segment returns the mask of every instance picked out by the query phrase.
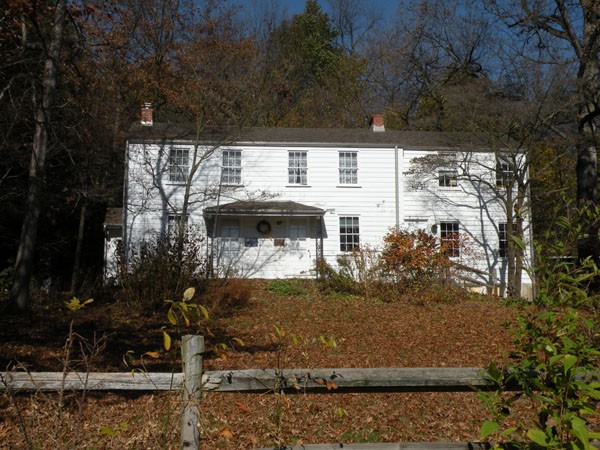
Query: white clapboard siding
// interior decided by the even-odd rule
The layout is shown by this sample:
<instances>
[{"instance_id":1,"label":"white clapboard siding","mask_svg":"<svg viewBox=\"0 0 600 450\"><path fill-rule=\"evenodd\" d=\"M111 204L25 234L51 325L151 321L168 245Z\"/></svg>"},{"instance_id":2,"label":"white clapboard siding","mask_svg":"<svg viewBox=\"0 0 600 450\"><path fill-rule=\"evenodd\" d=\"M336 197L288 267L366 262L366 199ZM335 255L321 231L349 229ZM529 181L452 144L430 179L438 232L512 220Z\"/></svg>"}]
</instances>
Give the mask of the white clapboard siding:
<instances>
[{"instance_id":1,"label":"white clapboard siding","mask_svg":"<svg viewBox=\"0 0 600 450\"><path fill-rule=\"evenodd\" d=\"M276 143L225 144L222 148L199 147L209 155L201 164L192 182L193 198L189 206L190 221L204 231L203 209L217 205L216 193L220 192L219 205L241 200L269 200L292 201L323 209L324 234L322 251L326 261L335 267L340 255L339 225L341 216L359 217L361 247L381 248L383 237L394 227L405 229L421 228L431 233L439 233L439 222L458 221L462 233L468 237L470 248L456 262L486 272L488 276L478 275L488 281L503 269L503 262L498 256L498 224L506 222L506 214L493 189L484 189L461 177L457 187L447 188L438 186L437 172L424 176L425 186L417 189L411 186L408 172L414 159L445 150L434 146L413 148L393 145L326 144ZM166 233L168 215L182 205L185 185L169 182L167 173L170 144L138 143L129 144L125 199L125 248L129 253L139 247L139 242ZM318 240L314 230L316 219L309 219L307 228L308 234L302 258L296 257L288 246L276 247L273 242L262 240L257 248L245 248L243 239L255 237L256 218L240 218L240 248L244 250L235 263L238 274L247 277L272 278L313 275ZM241 186L219 186L223 150L238 150L242 151ZM469 173L488 178L493 185L495 178L495 154L485 150L469 150L470 160ZM288 151L305 151L307 155L307 186L293 185L288 182ZM358 184L342 186L339 181L339 151L356 151L358 163ZM274 231L289 230L287 218L280 218ZM189 142L182 141L172 145L179 148L195 149ZM526 241L530 243L528 216ZM524 283L531 282L524 272ZM204 240L208 251L209 239Z\"/></svg>"}]
</instances>

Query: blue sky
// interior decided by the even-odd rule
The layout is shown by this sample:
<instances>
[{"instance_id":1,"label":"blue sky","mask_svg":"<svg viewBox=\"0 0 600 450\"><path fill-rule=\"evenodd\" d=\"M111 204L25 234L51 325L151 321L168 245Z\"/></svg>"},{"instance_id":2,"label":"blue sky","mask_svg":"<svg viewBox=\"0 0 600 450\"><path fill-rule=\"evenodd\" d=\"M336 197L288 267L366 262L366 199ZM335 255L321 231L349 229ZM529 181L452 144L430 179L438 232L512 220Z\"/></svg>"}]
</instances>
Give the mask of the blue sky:
<instances>
[{"instance_id":1,"label":"blue sky","mask_svg":"<svg viewBox=\"0 0 600 450\"><path fill-rule=\"evenodd\" d=\"M389 17L395 13L398 4L398 0L370 0L370 4L375 6L380 9L382 9L384 13L384 17ZM303 13L306 0L279 0L283 6L284 4L290 14ZM319 3L325 12L328 8L326 0L319 0Z\"/></svg>"},{"instance_id":2,"label":"blue sky","mask_svg":"<svg viewBox=\"0 0 600 450\"><path fill-rule=\"evenodd\" d=\"M394 16L398 6L399 0L366 0L365 4L374 6L374 7L383 12L384 20ZM289 16L303 12L305 8L306 0L275 0L281 5L281 9L287 11ZM328 12L328 5L327 0L317 0L325 12ZM236 2L243 5L252 5L252 0L233 0Z\"/></svg>"}]
</instances>

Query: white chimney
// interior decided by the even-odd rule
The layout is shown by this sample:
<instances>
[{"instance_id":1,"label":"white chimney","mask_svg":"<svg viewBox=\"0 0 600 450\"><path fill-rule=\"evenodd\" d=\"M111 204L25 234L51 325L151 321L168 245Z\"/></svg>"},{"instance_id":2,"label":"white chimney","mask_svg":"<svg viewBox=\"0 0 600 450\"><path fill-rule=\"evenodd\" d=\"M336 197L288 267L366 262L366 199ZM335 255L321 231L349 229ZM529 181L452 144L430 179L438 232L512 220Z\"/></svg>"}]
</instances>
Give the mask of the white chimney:
<instances>
[{"instance_id":1,"label":"white chimney","mask_svg":"<svg viewBox=\"0 0 600 450\"><path fill-rule=\"evenodd\" d=\"M383 132L385 131L384 122L384 115L382 114L374 114L371 118L369 124L371 131L376 132Z\"/></svg>"},{"instance_id":2,"label":"white chimney","mask_svg":"<svg viewBox=\"0 0 600 450\"><path fill-rule=\"evenodd\" d=\"M141 125L146 126L152 126L153 124L153 113L152 104L148 102L147 102L142 106L141 113Z\"/></svg>"}]
</instances>

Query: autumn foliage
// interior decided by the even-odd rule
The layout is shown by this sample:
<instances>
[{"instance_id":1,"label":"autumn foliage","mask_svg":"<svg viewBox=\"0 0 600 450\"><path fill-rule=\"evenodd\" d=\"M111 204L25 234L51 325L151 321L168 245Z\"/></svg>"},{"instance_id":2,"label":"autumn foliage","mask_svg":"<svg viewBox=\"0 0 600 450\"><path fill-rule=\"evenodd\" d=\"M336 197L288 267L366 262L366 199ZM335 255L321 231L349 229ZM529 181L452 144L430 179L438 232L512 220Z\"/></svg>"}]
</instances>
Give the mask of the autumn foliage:
<instances>
[{"instance_id":1,"label":"autumn foliage","mask_svg":"<svg viewBox=\"0 0 600 450\"><path fill-rule=\"evenodd\" d=\"M383 249L364 246L338 258L336 269L322 263L319 268L320 277L325 287L331 290L341 292L389 301L398 299L409 290L418 289L434 282L445 282L448 278L448 271L452 263L450 259L451 251L458 246L462 249L464 242L458 235L455 239L442 242L435 236L422 230L412 231L392 229L383 239Z\"/></svg>"},{"instance_id":2,"label":"autumn foliage","mask_svg":"<svg viewBox=\"0 0 600 450\"><path fill-rule=\"evenodd\" d=\"M435 236L429 234L422 230L412 231L393 230L384 237L384 247L381 257L381 268L394 281L419 281L425 278L429 278L448 266L449 260Z\"/></svg>"}]
</instances>

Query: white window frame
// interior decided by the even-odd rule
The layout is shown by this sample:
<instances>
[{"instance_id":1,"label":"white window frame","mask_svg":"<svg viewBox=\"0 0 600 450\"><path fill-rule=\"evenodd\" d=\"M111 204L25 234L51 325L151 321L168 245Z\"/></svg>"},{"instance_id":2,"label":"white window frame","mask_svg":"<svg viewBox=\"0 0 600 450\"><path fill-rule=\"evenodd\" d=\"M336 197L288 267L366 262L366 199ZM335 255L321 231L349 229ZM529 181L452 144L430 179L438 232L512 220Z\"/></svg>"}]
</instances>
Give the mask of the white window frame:
<instances>
[{"instance_id":1,"label":"white window frame","mask_svg":"<svg viewBox=\"0 0 600 450\"><path fill-rule=\"evenodd\" d=\"M498 158L496 165L496 187L507 187L511 183L514 178L514 172L510 166L509 162L499 159Z\"/></svg>"},{"instance_id":2,"label":"white window frame","mask_svg":"<svg viewBox=\"0 0 600 450\"><path fill-rule=\"evenodd\" d=\"M500 258L504 258L508 257L509 244L508 233L508 222L502 222L498 224L498 255ZM513 234L516 226L513 222L513 228L512 226Z\"/></svg>"},{"instance_id":3,"label":"white window frame","mask_svg":"<svg viewBox=\"0 0 600 450\"><path fill-rule=\"evenodd\" d=\"M168 169L169 173L169 181L175 183L186 183L188 175L190 163L189 158L189 148L173 147L169 151L169 165Z\"/></svg>"},{"instance_id":4,"label":"white window frame","mask_svg":"<svg viewBox=\"0 0 600 450\"><path fill-rule=\"evenodd\" d=\"M339 183L342 185L358 185L358 151L339 151Z\"/></svg>"},{"instance_id":5,"label":"white window frame","mask_svg":"<svg viewBox=\"0 0 600 450\"><path fill-rule=\"evenodd\" d=\"M307 176L307 151L291 151L291 149L288 153L288 183L291 185L301 185L305 186L308 185Z\"/></svg>"},{"instance_id":6,"label":"white window frame","mask_svg":"<svg viewBox=\"0 0 600 450\"><path fill-rule=\"evenodd\" d=\"M438 173L438 181L439 187L446 188L453 188L458 187L458 171L455 169L440 169Z\"/></svg>"},{"instance_id":7,"label":"white window frame","mask_svg":"<svg viewBox=\"0 0 600 450\"><path fill-rule=\"evenodd\" d=\"M241 185L242 159L242 150L229 149L227 150L223 150L222 155L222 163L221 182L225 185Z\"/></svg>"},{"instance_id":8,"label":"white window frame","mask_svg":"<svg viewBox=\"0 0 600 450\"><path fill-rule=\"evenodd\" d=\"M460 230L460 223L456 221L449 221L445 222L440 222L440 243L446 247L445 250L447 256L455 258L460 257L461 253Z\"/></svg>"},{"instance_id":9,"label":"white window frame","mask_svg":"<svg viewBox=\"0 0 600 450\"><path fill-rule=\"evenodd\" d=\"M340 250L342 252L351 252L360 248L360 221L358 216L339 216L339 228Z\"/></svg>"}]
</instances>

